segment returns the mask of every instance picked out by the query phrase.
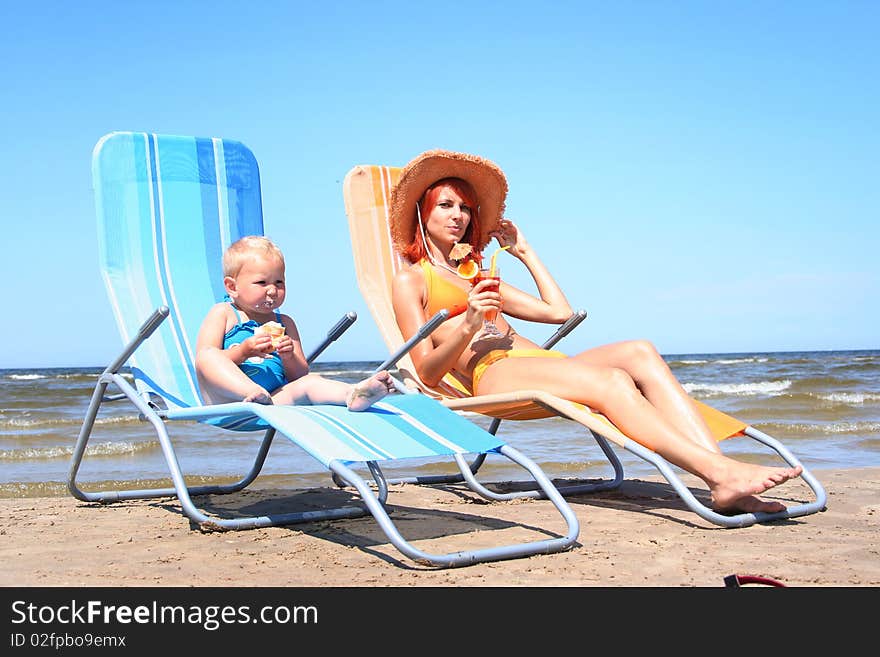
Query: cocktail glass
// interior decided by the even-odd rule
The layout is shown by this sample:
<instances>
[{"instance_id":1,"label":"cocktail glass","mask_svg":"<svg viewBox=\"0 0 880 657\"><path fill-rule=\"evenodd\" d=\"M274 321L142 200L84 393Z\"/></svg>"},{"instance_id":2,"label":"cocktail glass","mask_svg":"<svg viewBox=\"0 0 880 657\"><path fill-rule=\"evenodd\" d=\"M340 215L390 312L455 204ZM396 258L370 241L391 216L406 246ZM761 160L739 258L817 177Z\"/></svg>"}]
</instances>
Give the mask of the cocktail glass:
<instances>
[{"instance_id":1,"label":"cocktail glass","mask_svg":"<svg viewBox=\"0 0 880 657\"><path fill-rule=\"evenodd\" d=\"M495 282L495 286L488 286L488 289L493 289L498 290L500 286L500 267L495 266L494 271L490 271L490 269L480 269L471 281L473 287L483 280L491 280ZM497 317L498 310L486 311L484 315L483 331L480 333L481 337L493 337L503 335L494 323Z\"/></svg>"}]
</instances>

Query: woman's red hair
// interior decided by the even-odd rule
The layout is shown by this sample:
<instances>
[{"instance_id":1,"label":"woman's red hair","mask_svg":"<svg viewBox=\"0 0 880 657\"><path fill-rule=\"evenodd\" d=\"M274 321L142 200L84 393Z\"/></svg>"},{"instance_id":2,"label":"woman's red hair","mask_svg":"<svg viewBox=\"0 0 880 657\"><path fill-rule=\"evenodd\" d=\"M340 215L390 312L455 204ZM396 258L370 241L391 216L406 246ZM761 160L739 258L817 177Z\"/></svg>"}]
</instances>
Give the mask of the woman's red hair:
<instances>
[{"instance_id":1,"label":"woman's red hair","mask_svg":"<svg viewBox=\"0 0 880 657\"><path fill-rule=\"evenodd\" d=\"M471 215L469 224L460 242L472 244L472 236L480 233L480 222L477 195L470 183L460 178L444 178L431 185L425 192L419 202L419 210L423 219L423 224L436 203L442 187L449 186L471 209ZM402 254L409 262L416 263L427 257L427 252L420 229L416 223L412 241ZM482 259L482 255L474 251L472 257L479 264Z\"/></svg>"}]
</instances>

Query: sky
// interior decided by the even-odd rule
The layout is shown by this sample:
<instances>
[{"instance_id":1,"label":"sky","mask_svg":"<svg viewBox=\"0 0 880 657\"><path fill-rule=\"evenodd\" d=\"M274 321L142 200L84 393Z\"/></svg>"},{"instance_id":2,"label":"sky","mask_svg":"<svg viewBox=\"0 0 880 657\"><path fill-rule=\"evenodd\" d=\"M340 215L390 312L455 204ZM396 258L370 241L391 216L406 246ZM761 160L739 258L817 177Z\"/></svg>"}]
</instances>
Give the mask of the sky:
<instances>
[{"instance_id":1,"label":"sky","mask_svg":"<svg viewBox=\"0 0 880 657\"><path fill-rule=\"evenodd\" d=\"M388 353L356 285L342 194L342 179L355 164L403 165L424 150L439 148L475 153L496 162L508 177L507 217L515 221L561 285L574 308L587 310L587 319L558 346L571 353L616 340L647 338L664 354L880 348L880 3L865 0L531 2L507 1L371 2L90 1L16 3L0 0L7 29L0 44L2 239L0 278L9 313L0 327L0 368L106 366L122 348L99 273L91 156L99 137L116 130L234 139L248 145L260 165L265 231L287 254L288 297L282 309L297 321L306 351L348 310L358 313L357 323L321 356L322 361L382 360ZM506 280L531 292L535 288L518 262L499 256ZM520 332L540 342L556 328L513 322Z\"/></svg>"}]
</instances>

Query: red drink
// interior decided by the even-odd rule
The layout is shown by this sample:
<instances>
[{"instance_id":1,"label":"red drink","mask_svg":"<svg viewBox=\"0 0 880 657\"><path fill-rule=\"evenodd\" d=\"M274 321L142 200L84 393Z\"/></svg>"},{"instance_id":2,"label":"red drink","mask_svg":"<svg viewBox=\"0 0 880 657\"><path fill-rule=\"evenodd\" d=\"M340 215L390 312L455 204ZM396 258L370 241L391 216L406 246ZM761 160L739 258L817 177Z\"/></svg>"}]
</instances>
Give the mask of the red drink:
<instances>
[{"instance_id":1,"label":"red drink","mask_svg":"<svg viewBox=\"0 0 880 657\"><path fill-rule=\"evenodd\" d=\"M473 287L483 280L491 280L495 282L494 286L488 286L489 289L499 290L500 286L500 272L498 268L496 268L495 275L491 277L488 269L480 269L476 275L470 280ZM487 321L493 324L497 316L497 310L487 312L483 318Z\"/></svg>"}]
</instances>

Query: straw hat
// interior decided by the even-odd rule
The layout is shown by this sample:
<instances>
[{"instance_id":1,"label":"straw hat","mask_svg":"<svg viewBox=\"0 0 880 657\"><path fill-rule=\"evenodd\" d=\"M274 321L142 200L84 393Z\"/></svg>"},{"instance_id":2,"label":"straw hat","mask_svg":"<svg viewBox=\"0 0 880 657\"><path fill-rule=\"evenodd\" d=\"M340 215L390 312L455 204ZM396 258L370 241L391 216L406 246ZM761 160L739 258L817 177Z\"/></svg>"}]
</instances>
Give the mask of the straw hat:
<instances>
[{"instance_id":1,"label":"straw hat","mask_svg":"<svg viewBox=\"0 0 880 657\"><path fill-rule=\"evenodd\" d=\"M470 183L478 196L479 214L482 234L476 236L473 245L475 251L481 251L490 241L489 234L499 226L505 207L505 199L508 188L505 174L496 164L486 159L473 155L442 150L431 150L421 154L407 164L401 172L398 182L392 190L390 202L390 219L392 239L397 249L401 252L412 243L417 229L417 205L427 189L438 180L451 177L460 178Z\"/></svg>"}]
</instances>

